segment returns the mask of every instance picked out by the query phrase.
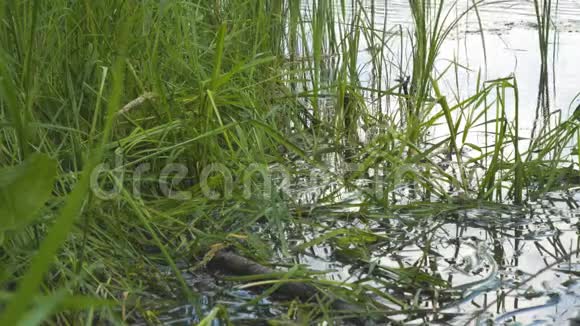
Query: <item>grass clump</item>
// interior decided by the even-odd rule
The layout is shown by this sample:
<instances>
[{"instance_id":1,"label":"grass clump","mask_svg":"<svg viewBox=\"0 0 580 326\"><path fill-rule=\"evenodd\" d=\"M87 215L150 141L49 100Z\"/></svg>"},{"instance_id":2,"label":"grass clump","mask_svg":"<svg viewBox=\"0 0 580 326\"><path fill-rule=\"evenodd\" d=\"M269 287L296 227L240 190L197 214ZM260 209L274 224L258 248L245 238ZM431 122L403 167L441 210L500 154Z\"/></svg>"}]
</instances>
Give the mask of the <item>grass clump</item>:
<instances>
[{"instance_id":1,"label":"grass clump","mask_svg":"<svg viewBox=\"0 0 580 326\"><path fill-rule=\"evenodd\" d=\"M551 189L558 176L544 171L565 161L562 144L569 142L578 132L577 120L565 121L539 135L527 149L520 146L516 78L479 82L476 93L465 99L449 99L439 84L447 73L461 66L456 61L440 72L434 66L441 46L463 15L453 18L445 4L411 0L413 29L376 29L374 10L365 9L359 1L352 1L353 9L344 1L140 1L33 1L9 0L0 4L0 169L2 215L11 217L0 222L0 321L4 324L30 323L67 324L129 323L144 319L156 324L155 307L190 302L203 315L200 296L188 281L187 265L197 274L218 248L230 247L263 262L275 258L289 264L291 255L308 250L308 240L299 245L289 240L289 232L319 223L313 207L338 203L346 191L359 191L361 212L377 206L386 212L399 209L399 204L443 200L513 201L521 204L530 188L538 193ZM423 312L401 299L366 285L316 280L312 274L294 266L281 280L295 277L367 306L369 315ZM381 269L386 278L373 280L405 292L445 287L445 283L415 268ZM348 255L354 254L346 243L371 244L386 240L371 234L336 228L323 235ZM337 318L322 297L318 305L290 305L287 319L321 321ZM295 184L314 185L311 172L331 178L308 195L297 194ZM226 309L216 305L200 322L205 325L215 318L228 319ZM470 141L470 131L485 130L492 142L483 146ZM393 310L365 297L369 291L401 309ZM508 95L516 98L515 116L507 116ZM372 266L369 252L354 252L364 258L360 263ZM360 56L363 46L372 54L365 63ZM445 130L443 138L430 136L438 127ZM360 184L361 179L374 179L372 188ZM411 191L400 197L402 184ZM463 154L468 149L476 153L470 157Z\"/></svg>"}]
</instances>

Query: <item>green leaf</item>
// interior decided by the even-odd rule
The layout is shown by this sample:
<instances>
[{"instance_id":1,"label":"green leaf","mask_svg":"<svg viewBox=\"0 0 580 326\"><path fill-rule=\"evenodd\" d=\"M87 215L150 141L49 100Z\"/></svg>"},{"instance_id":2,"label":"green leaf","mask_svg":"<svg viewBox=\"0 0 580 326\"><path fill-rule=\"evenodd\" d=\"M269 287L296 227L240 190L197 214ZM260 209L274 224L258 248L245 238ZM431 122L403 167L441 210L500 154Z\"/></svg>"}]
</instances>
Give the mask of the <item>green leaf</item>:
<instances>
[{"instance_id":1,"label":"green leaf","mask_svg":"<svg viewBox=\"0 0 580 326\"><path fill-rule=\"evenodd\" d=\"M116 304L113 300L107 300L94 297L67 294L66 289L61 289L49 295L39 295L32 298L32 308L18 325L39 325L51 315L55 313L66 311L82 311L89 308L112 307ZM13 299L14 294L10 292L0 291L0 303L4 304Z\"/></svg>"},{"instance_id":2,"label":"green leaf","mask_svg":"<svg viewBox=\"0 0 580 326\"><path fill-rule=\"evenodd\" d=\"M0 210L2 217L0 220L0 232L20 229L30 224L36 216L36 214L43 206L50 197L57 171L56 165L56 161L43 154L34 153L19 165L0 169Z\"/></svg>"},{"instance_id":3,"label":"green leaf","mask_svg":"<svg viewBox=\"0 0 580 326\"><path fill-rule=\"evenodd\" d=\"M302 244L296 247L295 250L296 252L300 252L310 247L318 245L332 238L339 236L339 235L348 234L349 230L345 228L339 228L341 229L336 229L319 236L312 240Z\"/></svg>"},{"instance_id":4,"label":"green leaf","mask_svg":"<svg viewBox=\"0 0 580 326\"><path fill-rule=\"evenodd\" d=\"M481 153L483 152L482 148L474 144L470 143L465 143L464 146L467 146Z\"/></svg>"},{"instance_id":5,"label":"green leaf","mask_svg":"<svg viewBox=\"0 0 580 326\"><path fill-rule=\"evenodd\" d=\"M219 307L214 307L210 312L204 319L200 321L199 326L208 326L213 324L215 322L214 321L220 312L221 308Z\"/></svg>"}]
</instances>

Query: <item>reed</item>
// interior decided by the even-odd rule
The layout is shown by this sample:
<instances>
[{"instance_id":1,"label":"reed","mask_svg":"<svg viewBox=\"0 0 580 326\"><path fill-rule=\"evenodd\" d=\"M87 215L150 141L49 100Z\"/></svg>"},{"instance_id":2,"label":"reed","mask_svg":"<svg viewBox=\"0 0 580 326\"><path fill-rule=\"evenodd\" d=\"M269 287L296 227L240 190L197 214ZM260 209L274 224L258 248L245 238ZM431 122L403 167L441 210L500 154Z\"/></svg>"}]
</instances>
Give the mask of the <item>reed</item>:
<instances>
[{"instance_id":1,"label":"reed","mask_svg":"<svg viewBox=\"0 0 580 326\"><path fill-rule=\"evenodd\" d=\"M412 26L405 27L378 21L377 2L316 0L306 1L261 0L181 1L34 1L6 0L0 6L0 179L31 178L32 174L13 175L11 171L24 171L36 154L57 167L48 199L20 225L0 221L0 320L5 325L34 321L50 324L128 323L146 319L155 324L155 297L171 298L171 304L192 303L201 315L200 295L189 287L184 264L202 266L213 248L230 247L262 261L278 254L287 258L314 245L305 240L301 248L287 238L289 230L320 224L310 213L338 203L345 189L359 191L361 212L377 207L391 213L403 200L411 209L430 201L446 203L442 211L453 211L458 191L468 200L525 203L530 187L541 180L540 193L555 188L562 164L570 162L562 146L579 137L578 119L563 120L535 135L528 147L520 143L518 85L514 77L478 82L477 91L466 98L457 97L441 82L463 68L458 61L438 70L437 59L446 39L466 14L484 4L478 1L456 16L445 1L411 0ZM367 304L369 316L386 314L380 300L389 301L406 313L420 313L420 309L365 283L349 284L315 279L315 274L297 267L274 283L296 279L312 284L345 301ZM254 190L246 194L240 179L250 166L271 172L284 165L292 181L302 180L316 172L332 180L319 186L316 201L264 186L264 177L254 172L244 181ZM368 278L381 286L421 291L425 281L437 289L446 283L415 268L387 269L377 266L380 275ZM551 2L535 0L542 57L539 105L545 120L549 115L548 66ZM290 306L289 319L321 322L349 318L330 310L329 298L320 298L319 304ZM337 228L323 235L322 241L369 243L386 240L368 231ZM105 190L121 189L109 199L98 195L89 188L96 179ZM209 325L214 318L228 319L225 307L216 307L200 323ZM368 250L357 251L361 264L373 269ZM469 137L485 129L486 145L472 143ZM96 178L93 172L103 164L112 167ZM187 171L167 169L178 162L187 167ZM515 116L508 116L508 105L515 102ZM207 189L232 188L208 195ZM1 201L2 208L21 204ZM373 180L373 190L360 180ZM227 170L208 171L217 164ZM408 195L400 195L403 188L413 189ZM169 266L169 276L158 266ZM367 297L369 290L381 300ZM443 137L432 136L443 129Z\"/></svg>"}]
</instances>

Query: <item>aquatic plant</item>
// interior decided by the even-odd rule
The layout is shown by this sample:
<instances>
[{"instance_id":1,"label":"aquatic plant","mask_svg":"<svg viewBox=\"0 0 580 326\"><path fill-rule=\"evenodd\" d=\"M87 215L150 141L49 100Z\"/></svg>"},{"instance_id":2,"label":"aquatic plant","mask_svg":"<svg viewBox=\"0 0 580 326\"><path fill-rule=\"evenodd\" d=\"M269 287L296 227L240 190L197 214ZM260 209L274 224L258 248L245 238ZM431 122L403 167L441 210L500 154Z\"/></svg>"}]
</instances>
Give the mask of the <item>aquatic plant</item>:
<instances>
[{"instance_id":1,"label":"aquatic plant","mask_svg":"<svg viewBox=\"0 0 580 326\"><path fill-rule=\"evenodd\" d=\"M0 324L51 324L160 322L154 310L169 303L192 303L203 326L216 318L228 322L227 308L219 306L203 312L199 295L189 282L188 275L199 272L226 247L265 264L271 259L292 266L285 272L232 278L267 289L253 304L289 283L306 284L318 301L289 304L280 322L295 320L307 323L367 317L388 318L395 315L424 316L428 313L419 306L419 298L434 298L449 284L425 271L426 254L412 267L391 268L372 262L372 249L390 240L371 231L331 224L352 220L350 208L359 219L382 220L402 210L411 210L417 219L435 217L472 205L487 205L500 210L504 201L517 204L558 187L560 181L576 175L576 169L565 169L571 162L563 148L578 135L578 119L565 120L537 135L527 147L519 130L518 83L512 75L498 80L477 80L476 92L465 98L454 97L440 82L462 64L454 61L441 71L435 68L440 48L465 15L484 3L476 2L457 16L446 2L410 1L413 27L377 28L375 1L368 7L361 1L167 1L32 1L10 0L0 3L0 207L3 216L0 225ZM303 266L291 264L291 258L320 243L331 243L341 258L369 271L363 279L353 283L326 280ZM536 4L542 53L541 76L547 75L550 3ZM289 240L292 229L325 228L317 239ZM486 145L472 143L468 136L484 129ZM335 302L361 307L360 311L333 311ZM345 205L344 195L355 192L361 202ZM549 95L544 80L542 100L547 108ZM515 102L514 116L508 116L507 106ZM300 194L301 183L314 190ZM431 136L443 127L444 137ZM369 283L393 290L388 293ZM335 221L323 221L324 213Z\"/></svg>"}]
</instances>

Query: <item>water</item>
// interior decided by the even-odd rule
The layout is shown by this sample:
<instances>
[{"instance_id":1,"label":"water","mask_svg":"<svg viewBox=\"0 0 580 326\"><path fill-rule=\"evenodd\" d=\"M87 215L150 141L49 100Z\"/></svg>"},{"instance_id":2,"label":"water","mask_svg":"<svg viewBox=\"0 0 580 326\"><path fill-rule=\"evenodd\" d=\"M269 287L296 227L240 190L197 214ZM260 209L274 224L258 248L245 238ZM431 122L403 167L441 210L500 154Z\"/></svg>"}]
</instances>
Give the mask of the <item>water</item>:
<instances>
[{"instance_id":1,"label":"water","mask_svg":"<svg viewBox=\"0 0 580 326\"><path fill-rule=\"evenodd\" d=\"M489 325L572 325L580 309L580 188L571 191L550 193L525 207L476 203L444 205L428 204L405 208L388 214L377 208L361 214L345 207L346 202L330 207L318 207L310 213L317 215L317 223L288 235L292 245L298 245L338 228L361 230L378 236L379 240L371 243L357 242L352 237L338 236L311 247L307 252L290 258L279 255L281 261L301 263L316 271L324 271L326 279L352 283L368 278L368 284L409 304L415 303L416 313L403 313L390 317L406 324ZM523 134L530 132L534 122L538 88L540 59L533 3L529 1L499 1L485 3L479 7L485 38L485 53L475 14L468 14L444 43L436 66L442 71L452 60L465 67L452 78L443 79L447 90L463 98L474 92L476 75L481 73L485 81L514 75L518 81L520 96L520 124ZM580 2L566 0L558 2L555 13L556 41L551 44L557 49L550 62L550 91L553 114L567 117L580 102L577 98L580 88L580 69L577 64L580 47ZM211 289L203 289L203 312L207 312L217 304L226 305L235 324L257 324L281 317L287 310L285 306L265 298L258 305L250 307L243 305L255 297L254 293L231 288L235 284L226 282ZM424 293L397 291L376 281L384 276L369 273L369 265L351 262L353 254L386 269L417 266L424 273L448 283L435 296ZM374 7L376 27L390 29L400 25L408 29L411 25L411 16L407 0L371 1L359 1L370 11ZM185 305L167 310L162 320L168 324L190 324L200 320L192 306ZM306 183L301 190L309 200L329 191L321 188L311 191ZM370 60L370 51L362 50L357 57L362 66ZM342 199L355 198L349 203L357 205L357 194L343 194ZM457 14L472 3L458 2ZM376 297L377 301L393 306L382 298ZM361 77L367 73L361 68ZM363 48L377 46L366 44Z\"/></svg>"},{"instance_id":2,"label":"water","mask_svg":"<svg viewBox=\"0 0 580 326\"><path fill-rule=\"evenodd\" d=\"M348 202L314 209L311 214L318 216L315 222L289 234L290 244L296 246L338 229L355 230L378 236L368 243L346 233L331 238L308 249L304 253L290 258L279 257L279 261L300 263L312 270L322 272L325 279L349 283L362 282L414 306L415 313L402 313L389 318L408 324L480 325L573 325L571 321L580 310L580 189L567 192L549 193L541 200L525 207L472 202L461 204L423 204L415 206L404 206L390 214L376 208L364 213L358 213L346 206L358 203ZM281 318L288 308L277 301L264 298L256 305L244 305L256 298L256 293L236 288L237 282L212 281L211 276L197 273L188 280L203 293L202 307L205 314L218 303L228 307L230 317L236 325L266 324L267 320ZM441 287L436 297L428 292L435 286L427 284L422 291L396 289L382 271L417 266L421 272L447 283L447 287ZM193 324L200 319L191 305L184 305L165 310L162 320L168 324ZM369 293L369 297L394 309L399 308L375 294ZM360 260L372 263L375 272L369 273L369 264L361 264Z\"/></svg>"},{"instance_id":3,"label":"water","mask_svg":"<svg viewBox=\"0 0 580 326\"><path fill-rule=\"evenodd\" d=\"M577 193L563 194L552 193L541 201L527 208L482 206L455 210L448 213L432 215L428 218L420 217L429 206L419 207L374 220L370 223L352 222L350 226L380 234L390 240L373 248L371 259L376 264L394 268L404 266L422 266L422 271L447 281L450 288L442 291L439 298L453 298L437 300L427 296L424 301L420 300L418 306L424 309L436 311L423 318L415 318L403 314L399 317L407 323L433 322L446 320L448 324L464 325L485 306L488 312L480 315L479 322L491 321L497 324L516 322L526 325L544 325L565 324L580 311L580 255L574 252L580 249L580 212L574 199ZM337 262L336 247L327 245L314 248L313 254L301 256L301 262L320 270L337 270L327 276L332 279L351 282L366 276L364 267L355 267ZM329 222L341 215L337 212L328 216ZM390 291L388 287L382 287L381 291Z\"/></svg>"},{"instance_id":4,"label":"water","mask_svg":"<svg viewBox=\"0 0 580 326\"><path fill-rule=\"evenodd\" d=\"M444 78L442 82L448 85L447 94L456 94L463 98L475 93L476 78L478 73L482 74L482 80L491 80L508 77L513 74L518 81L520 96L520 124L522 131L530 131L534 120L539 81L540 57L538 42L537 26L533 1L484 1L478 4L485 44L484 48L476 14L472 9L461 19L443 45L437 61L437 67L441 72L452 62L458 62L464 69L459 69L457 78ZM580 103L580 99L576 98L580 91L580 71L577 67L578 53L580 41L580 3L572 0L564 0L554 4L553 21L556 32L551 38L549 59L550 73L550 95L551 111L566 118ZM367 19L374 21L376 30L398 31L398 25L405 31L412 28L412 17L407 1L399 0L378 1L365 0L361 1L347 1L349 10L355 10L354 3L361 3L368 13L374 8L375 15ZM456 2L446 1L447 6L444 13L450 12L450 16L446 21L448 25L472 5L473 1L462 1ZM370 61L371 55L370 51L361 51L358 58L363 79L370 72L364 70L364 64ZM401 50L408 55L409 49L395 49L391 60L396 63ZM362 44L361 50L384 45L378 44ZM303 9L309 13L311 6L307 1ZM342 23L350 21L348 11L345 19L341 19ZM513 104L508 97L508 108ZM394 84L394 80L390 80L390 85ZM340 8L340 1L335 1ZM391 79L399 77L394 74Z\"/></svg>"}]
</instances>

